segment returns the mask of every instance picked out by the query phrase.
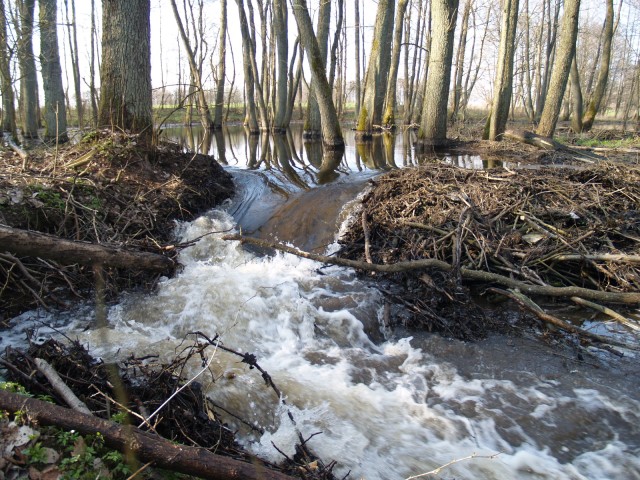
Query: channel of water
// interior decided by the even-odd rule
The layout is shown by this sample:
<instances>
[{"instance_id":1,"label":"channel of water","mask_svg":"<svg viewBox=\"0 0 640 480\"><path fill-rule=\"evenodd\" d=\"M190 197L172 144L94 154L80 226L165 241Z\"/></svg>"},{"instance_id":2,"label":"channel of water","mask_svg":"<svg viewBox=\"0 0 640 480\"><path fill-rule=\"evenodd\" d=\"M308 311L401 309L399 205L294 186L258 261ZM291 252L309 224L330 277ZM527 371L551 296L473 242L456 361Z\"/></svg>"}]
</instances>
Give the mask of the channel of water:
<instances>
[{"instance_id":1,"label":"channel of water","mask_svg":"<svg viewBox=\"0 0 640 480\"><path fill-rule=\"evenodd\" d=\"M171 359L187 334L198 330L220 338L229 348L254 353L284 394L296 426L257 372L220 350L212 356L210 372L199 378L212 399L267 432L259 436L231 417L227 418L247 448L274 463L283 460L279 450L293 456L298 428L306 438L316 433L307 445L325 461L336 460L338 477L351 471L350 479L399 479L424 473L457 459L468 457L445 468L437 478L480 479L640 479L640 403L638 359L629 351L621 360L593 351L580 362L571 347L559 348L536 339L494 335L480 342L467 343L428 334L386 330L380 326L384 301L376 289L347 269L326 266L285 254L264 255L221 239L222 234L207 235L181 253L182 273L161 281L154 295L129 294L109 309L107 328L94 329L92 305L81 305L72 312L55 315L32 311L13 321L16 326L1 343L17 343L31 327L43 338L54 333L45 323L88 345L93 352L108 359L155 354ZM210 152L229 166L238 184L237 198L189 223L176 225L176 234L182 241L231 229L288 242L320 253L335 250L335 240L367 182L382 170L418 164L406 136L383 139L367 151L357 147L349 137L346 155L331 165L323 165L322 152L302 143L300 132L293 132L284 147L268 139L247 139L240 128L228 130L207 142L196 130L185 136L166 128L166 136ZM482 168L482 160L474 157L450 157L443 160L469 168ZM193 374L202 366L193 364Z\"/></svg>"}]
</instances>

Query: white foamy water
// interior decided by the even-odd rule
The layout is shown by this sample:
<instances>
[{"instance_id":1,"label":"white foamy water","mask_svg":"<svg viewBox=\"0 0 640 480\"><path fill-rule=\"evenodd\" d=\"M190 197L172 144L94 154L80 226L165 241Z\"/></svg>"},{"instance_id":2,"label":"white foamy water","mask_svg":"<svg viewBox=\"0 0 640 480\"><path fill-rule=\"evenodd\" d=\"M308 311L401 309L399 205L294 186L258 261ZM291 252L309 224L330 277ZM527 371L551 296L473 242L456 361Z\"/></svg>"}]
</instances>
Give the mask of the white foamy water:
<instances>
[{"instance_id":1,"label":"white foamy water","mask_svg":"<svg viewBox=\"0 0 640 480\"><path fill-rule=\"evenodd\" d=\"M107 328L84 330L92 315L90 309L65 318L40 320L70 324L60 327L68 336L77 337L95 353L109 358L157 353L166 358L174 356L188 332L201 331L236 350L253 353L284 395L288 407L283 407L257 371L240 362L238 357L216 350L210 373L199 377L212 399L241 417L267 430L263 435L247 432L237 423L243 444L260 456L276 463L283 459L272 443L288 455L293 455L298 428L305 439L315 434L307 445L326 462L337 460L336 475L359 479L400 479L427 472L458 458L477 456L446 467L437 478L480 479L640 479L640 402L637 396L609 385L601 385L572 369L551 375L537 374L535 365L514 366L507 376L491 369L487 358L480 359L470 345L442 340L400 338L374 342L368 333L376 331L383 304L381 296L349 271L282 254L266 257L247 252L239 243L222 241L220 233L206 236L180 255L185 269L174 278L162 281L154 295L131 295L109 310ZM234 228L229 215L216 211L180 228L183 240ZM461 363L444 359L430 351L451 349ZM295 429L288 417L289 410L297 421ZM27 315L15 321L25 328ZM463 371L459 365L472 365Z\"/></svg>"}]
</instances>

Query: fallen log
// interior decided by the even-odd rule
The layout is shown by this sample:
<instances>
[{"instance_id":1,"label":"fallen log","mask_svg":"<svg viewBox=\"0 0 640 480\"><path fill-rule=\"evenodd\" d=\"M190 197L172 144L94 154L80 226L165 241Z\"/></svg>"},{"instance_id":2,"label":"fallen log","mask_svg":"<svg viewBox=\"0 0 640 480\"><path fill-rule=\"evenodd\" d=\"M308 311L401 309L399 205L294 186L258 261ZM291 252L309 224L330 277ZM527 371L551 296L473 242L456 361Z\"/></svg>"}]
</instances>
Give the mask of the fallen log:
<instances>
[{"instance_id":1,"label":"fallen log","mask_svg":"<svg viewBox=\"0 0 640 480\"><path fill-rule=\"evenodd\" d=\"M9 251L19 255L46 258L69 263L78 263L88 265L101 264L105 266L130 269L135 268L154 271L165 272L171 271L175 266L174 262L167 257L149 252L134 251L119 247L68 240L39 232L22 230L6 226L0 225L0 251Z\"/></svg>"},{"instance_id":2,"label":"fallen log","mask_svg":"<svg viewBox=\"0 0 640 480\"><path fill-rule=\"evenodd\" d=\"M565 145L551 138L542 136L526 130L507 130L501 135L505 138L530 145L534 146L542 150L562 152L570 154L577 160L589 163L596 163L606 158L594 153L586 151L579 151Z\"/></svg>"},{"instance_id":3,"label":"fallen log","mask_svg":"<svg viewBox=\"0 0 640 480\"><path fill-rule=\"evenodd\" d=\"M520 290L526 294L556 297L578 297L607 303L640 304L640 292L609 292L572 286L564 287L557 287L542 285L535 285L516 280L499 274L462 267L459 272L463 278L499 284L511 288ZM449 272L453 270L453 266L445 261L434 259L423 259L386 264L378 264L362 262L343 258L315 254L307 252L279 243L235 234L223 236L224 240L238 241L255 245L265 248L271 248L305 258L328 264L337 265L371 272L396 273L419 269L432 268Z\"/></svg>"},{"instance_id":4,"label":"fallen log","mask_svg":"<svg viewBox=\"0 0 640 480\"><path fill-rule=\"evenodd\" d=\"M133 427L120 425L97 417L6 391L0 390L0 410L6 410L12 413L20 411L29 419L43 425L53 425L66 430L75 430L84 435L100 433L104 438L106 445L122 452L127 448L142 462L152 462L154 466L189 475L215 480L243 479L252 480L291 480L291 477L280 472L269 469L261 463L248 463L215 454L203 448L198 448L175 444L159 436Z\"/></svg>"}]
</instances>

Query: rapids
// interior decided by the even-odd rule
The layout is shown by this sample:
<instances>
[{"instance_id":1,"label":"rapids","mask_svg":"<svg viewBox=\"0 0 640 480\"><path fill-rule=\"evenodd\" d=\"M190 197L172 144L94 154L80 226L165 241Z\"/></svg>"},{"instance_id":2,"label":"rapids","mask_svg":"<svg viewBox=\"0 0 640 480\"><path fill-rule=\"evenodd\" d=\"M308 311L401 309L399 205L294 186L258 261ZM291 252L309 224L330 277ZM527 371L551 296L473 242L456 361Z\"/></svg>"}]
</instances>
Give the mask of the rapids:
<instances>
[{"instance_id":1,"label":"rapids","mask_svg":"<svg viewBox=\"0 0 640 480\"><path fill-rule=\"evenodd\" d=\"M434 478L481 479L640 479L640 403L638 358L629 352L621 359L590 351L581 362L572 348L558 349L535 339L495 335L478 343L466 343L435 336L382 328L384 301L379 291L347 269L327 266L286 254L249 251L237 242L222 241L223 232L240 230L266 236L277 234L280 240L323 252L336 250L333 241L357 200L351 201L370 176L362 175L340 187L340 181L314 189L280 181L282 172L235 171L240 197L222 209L212 210L194 221L176 226L176 235L183 241L207 235L179 255L184 268L176 277L162 279L154 295L130 294L109 308L107 327L93 328L93 310L88 304L58 316L33 311L14 320L15 328L2 339L2 345L19 343L29 329L37 328L38 336L59 335L49 327L87 344L91 352L108 360L154 353L169 359L180 349L188 332L199 331L218 337L228 348L253 353L283 394L287 407L282 406L257 372L227 353L211 349L210 371L199 378L212 400L265 431L258 435L232 417L225 420L238 430L239 439L249 450L275 463L283 457L273 446L292 456L299 428L309 447L326 462L337 460L336 475L357 479L400 479L423 474L453 461ZM191 375L202 368L194 363ZM287 416L292 412L295 427Z\"/></svg>"}]
</instances>

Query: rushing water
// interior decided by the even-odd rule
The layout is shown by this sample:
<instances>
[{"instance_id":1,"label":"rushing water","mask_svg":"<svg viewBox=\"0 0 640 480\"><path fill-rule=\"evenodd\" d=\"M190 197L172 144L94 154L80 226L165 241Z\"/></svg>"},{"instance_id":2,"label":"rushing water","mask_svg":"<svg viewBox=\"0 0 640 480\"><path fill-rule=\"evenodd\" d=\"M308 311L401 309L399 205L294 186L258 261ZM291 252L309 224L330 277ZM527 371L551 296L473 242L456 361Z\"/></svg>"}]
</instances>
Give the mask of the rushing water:
<instances>
[{"instance_id":1,"label":"rushing water","mask_svg":"<svg viewBox=\"0 0 640 480\"><path fill-rule=\"evenodd\" d=\"M183 271L174 278L162 280L155 295L131 294L109 309L107 328L91 328L93 312L88 305L56 318L32 312L16 320L15 336L39 322L50 323L87 344L97 354L109 358L156 353L165 359L173 356L189 332L200 331L241 352L252 352L283 393L289 409L283 408L258 373L225 352L211 350L210 372L198 377L213 400L242 418L266 430L264 434L255 434L231 417L227 421L239 430L240 440L253 452L276 463L283 458L273 445L293 456L298 430L309 440L308 446L325 461L337 460L336 474L356 479L400 479L426 472L457 459L475 456L449 465L437 478L481 479L640 479L640 403L638 359L631 354L619 360L591 352L580 362L574 350L551 347L538 340L496 335L482 342L466 343L426 334L407 336L381 328L384 306L382 295L348 269L324 266L286 254L261 255L216 234L206 236L180 254ZM225 154L239 185L239 197L223 209L214 210L192 222L179 225L176 233L183 241L211 233L240 228L321 251L331 250L333 239L348 215L341 207L356 196L377 169L390 168L389 150L399 165L415 162L402 143L365 162L353 147L332 171L331 182L321 182L322 161L314 163L300 145L286 163L269 146L259 166L252 165L248 144L233 144L227 131ZM47 328L39 326L39 335L49 334ZM193 364L192 375L202 368ZM291 411L297 426L287 417Z\"/></svg>"}]
</instances>

